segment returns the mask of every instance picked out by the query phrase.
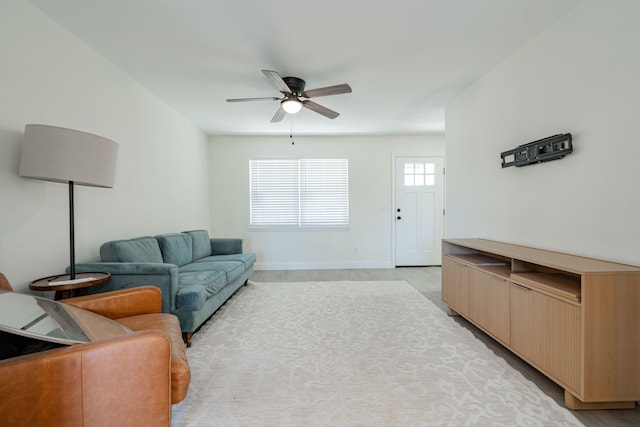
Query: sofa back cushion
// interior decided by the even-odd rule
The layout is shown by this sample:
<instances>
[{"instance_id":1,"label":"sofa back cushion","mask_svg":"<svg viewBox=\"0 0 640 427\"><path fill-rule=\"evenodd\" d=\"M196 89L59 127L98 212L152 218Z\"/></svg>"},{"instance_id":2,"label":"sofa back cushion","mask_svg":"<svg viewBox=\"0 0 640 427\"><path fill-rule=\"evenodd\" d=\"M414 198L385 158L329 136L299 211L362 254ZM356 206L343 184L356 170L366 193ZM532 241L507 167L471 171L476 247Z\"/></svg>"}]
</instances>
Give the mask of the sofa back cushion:
<instances>
[{"instance_id":1,"label":"sofa back cushion","mask_svg":"<svg viewBox=\"0 0 640 427\"><path fill-rule=\"evenodd\" d=\"M171 233L156 236L164 262L181 266L191 263L193 259L193 254L192 239L190 235L183 233Z\"/></svg>"},{"instance_id":2,"label":"sofa back cushion","mask_svg":"<svg viewBox=\"0 0 640 427\"><path fill-rule=\"evenodd\" d=\"M194 261L211 255L211 244L209 235L207 230L192 230L190 231L186 231L185 233L191 236L192 240L193 253L192 257Z\"/></svg>"},{"instance_id":3,"label":"sofa back cushion","mask_svg":"<svg viewBox=\"0 0 640 427\"><path fill-rule=\"evenodd\" d=\"M163 263L163 259L156 239L152 237L146 236L127 240L119 240L107 242L100 246L100 253L103 262L126 262L149 263Z\"/></svg>"}]
</instances>

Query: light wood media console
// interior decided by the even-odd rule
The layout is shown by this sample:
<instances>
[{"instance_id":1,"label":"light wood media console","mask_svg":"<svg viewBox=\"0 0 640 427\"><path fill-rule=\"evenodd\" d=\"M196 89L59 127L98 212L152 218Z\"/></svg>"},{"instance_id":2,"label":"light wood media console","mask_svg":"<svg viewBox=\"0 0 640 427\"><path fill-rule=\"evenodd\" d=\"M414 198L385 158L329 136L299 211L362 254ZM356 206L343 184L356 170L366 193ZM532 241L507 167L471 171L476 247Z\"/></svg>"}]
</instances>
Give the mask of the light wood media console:
<instances>
[{"instance_id":1,"label":"light wood media console","mask_svg":"<svg viewBox=\"0 0 640 427\"><path fill-rule=\"evenodd\" d=\"M442 250L442 295L451 315L461 315L564 388L565 405L572 410L594 409L633 408L640 397L640 267L482 239L444 239Z\"/></svg>"}]
</instances>

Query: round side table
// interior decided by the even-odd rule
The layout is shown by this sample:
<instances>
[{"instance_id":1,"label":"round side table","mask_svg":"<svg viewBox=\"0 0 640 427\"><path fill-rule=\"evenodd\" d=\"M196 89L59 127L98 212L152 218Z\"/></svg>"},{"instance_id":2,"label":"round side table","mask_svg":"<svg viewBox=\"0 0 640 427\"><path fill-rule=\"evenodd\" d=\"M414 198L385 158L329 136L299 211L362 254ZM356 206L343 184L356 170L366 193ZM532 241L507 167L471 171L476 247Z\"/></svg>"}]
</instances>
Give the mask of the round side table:
<instances>
[{"instance_id":1,"label":"round side table","mask_svg":"<svg viewBox=\"0 0 640 427\"><path fill-rule=\"evenodd\" d=\"M30 282L29 287L31 290L42 291L55 291L54 299L59 300L76 296L87 295L89 287L106 282L110 279L111 274L107 272L85 272L76 274L75 279L71 279L69 274L63 274L45 277Z\"/></svg>"}]
</instances>

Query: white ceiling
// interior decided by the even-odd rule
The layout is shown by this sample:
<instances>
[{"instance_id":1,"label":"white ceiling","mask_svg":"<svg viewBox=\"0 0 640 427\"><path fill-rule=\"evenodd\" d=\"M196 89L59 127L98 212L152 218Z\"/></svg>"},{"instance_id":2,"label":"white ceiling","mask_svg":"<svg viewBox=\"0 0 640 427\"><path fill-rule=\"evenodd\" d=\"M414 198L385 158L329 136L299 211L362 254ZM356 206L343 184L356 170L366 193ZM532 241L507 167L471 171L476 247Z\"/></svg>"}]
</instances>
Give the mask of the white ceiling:
<instances>
[{"instance_id":1,"label":"white ceiling","mask_svg":"<svg viewBox=\"0 0 640 427\"><path fill-rule=\"evenodd\" d=\"M444 132L444 107L463 90L553 23L579 0L264 0L30 0L39 8L208 134L288 134L293 125L295 134L416 134ZM269 122L278 107L277 102L227 103L225 98L268 97L281 95L261 73L261 69L276 70L283 76L296 76L306 80L308 89L346 83L351 85L354 93L318 98L314 101L340 113L338 118L331 120L304 108L292 121L287 117L280 123Z\"/></svg>"}]
</instances>

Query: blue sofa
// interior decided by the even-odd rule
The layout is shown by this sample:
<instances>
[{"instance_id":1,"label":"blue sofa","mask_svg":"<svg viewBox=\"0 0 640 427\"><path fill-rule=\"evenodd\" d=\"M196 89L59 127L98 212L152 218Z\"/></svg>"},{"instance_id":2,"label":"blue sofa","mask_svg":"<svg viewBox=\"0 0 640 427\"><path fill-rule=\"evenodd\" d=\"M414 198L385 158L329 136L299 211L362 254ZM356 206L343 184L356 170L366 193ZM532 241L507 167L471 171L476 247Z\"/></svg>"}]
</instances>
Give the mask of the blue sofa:
<instances>
[{"instance_id":1,"label":"blue sofa","mask_svg":"<svg viewBox=\"0 0 640 427\"><path fill-rule=\"evenodd\" d=\"M102 271L111 273L111 278L108 282L90 288L90 294L148 285L157 286L162 292L162 312L175 314L179 318L182 332L188 347L190 346L193 333L248 280L252 273L256 257L254 253L242 253L242 239L211 238L206 230L195 230L183 232L141 237L125 240L116 240L104 243L100 248L101 261L76 264L76 272Z\"/></svg>"}]
</instances>

